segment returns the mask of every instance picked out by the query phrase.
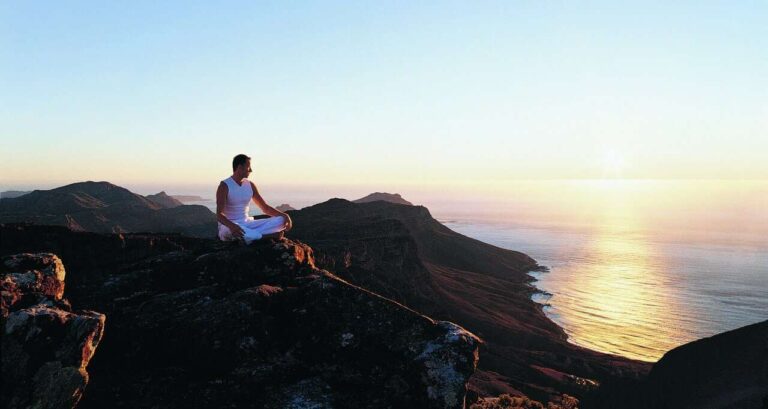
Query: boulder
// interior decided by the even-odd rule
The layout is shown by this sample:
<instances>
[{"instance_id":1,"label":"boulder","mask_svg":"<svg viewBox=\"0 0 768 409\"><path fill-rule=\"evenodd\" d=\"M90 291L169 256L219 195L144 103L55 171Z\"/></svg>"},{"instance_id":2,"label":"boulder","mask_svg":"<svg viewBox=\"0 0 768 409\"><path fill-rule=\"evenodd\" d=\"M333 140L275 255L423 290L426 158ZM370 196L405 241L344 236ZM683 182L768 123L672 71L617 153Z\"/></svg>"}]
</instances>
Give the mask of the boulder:
<instances>
[{"instance_id":1,"label":"boulder","mask_svg":"<svg viewBox=\"0 0 768 409\"><path fill-rule=\"evenodd\" d=\"M57 256L49 253L32 254L26 253L3 257L0 264L0 317L6 318L11 310L33 305L43 302L53 303L62 301L64 289L65 270L61 261Z\"/></svg>"},{"instance_id":2,"label":"boulder","mask_svg":"<svg viewBox=\"0 0 768 409\"><path fill-rule=\"evenodd\" d=\"M48 253L31 254L27 253L3 257L0 264L0 276L2 311L0 318L0 344L2 372L2 389L0 393L0 402L4 408L71 408L76 406L82 395L89 378L86 368L100 341L104 330L105 315L91 311L72 312L69 303L63 298L65 270L61 261L56 255Z\"/></svg>"}]
</instances>

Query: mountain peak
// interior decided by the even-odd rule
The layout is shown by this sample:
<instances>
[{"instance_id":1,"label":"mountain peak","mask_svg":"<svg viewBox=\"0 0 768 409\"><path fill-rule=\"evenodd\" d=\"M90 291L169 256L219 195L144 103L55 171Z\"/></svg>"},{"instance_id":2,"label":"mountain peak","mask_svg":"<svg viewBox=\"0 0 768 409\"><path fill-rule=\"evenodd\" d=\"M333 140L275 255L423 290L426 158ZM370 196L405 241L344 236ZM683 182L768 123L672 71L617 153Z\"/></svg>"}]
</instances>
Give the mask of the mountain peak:
<instances>
[{"instance_id":1,"label":"mountain peak","mask_svg":"<svg viewBox=\"0 0 768 409\"><path fill-rule=\"evenodd\" d=\"M355 203L365 203L375 201L384 201L397 204L408 205L413 205L412 203L402 198L401 194L395 193L376 192L368 195L362 198L352 201Z\"/></svg>"},{"instance_id":2,"label":"mountain peak","mask_svg":"<svg viewBox=\"0 0 768 409\"><path fill-rule=\"evenodd\" d=\"M171 208L181 206L184 204L177 199L169 195L164 191L158 192L160 193L145 196L145 198L158 205L163 208Z\"/></svg>"}]
</instances>

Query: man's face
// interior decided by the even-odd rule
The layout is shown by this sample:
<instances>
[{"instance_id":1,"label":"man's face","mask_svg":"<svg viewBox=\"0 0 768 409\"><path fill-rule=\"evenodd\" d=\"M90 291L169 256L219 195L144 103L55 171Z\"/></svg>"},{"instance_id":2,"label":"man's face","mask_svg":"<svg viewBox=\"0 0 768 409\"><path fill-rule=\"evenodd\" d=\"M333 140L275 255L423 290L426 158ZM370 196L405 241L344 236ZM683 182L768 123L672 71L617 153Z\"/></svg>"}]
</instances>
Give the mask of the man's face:
<instances>
[{"instance_id":1,"label":"man's face","mask_svg":"<svg viewBox=\"0 0 768 409\"><path fill-rule=\"evenodd\" d=\"M241 175L246 178L252 173L251 165L250 164L250 160L246 160L245 164L239 166L238 169L239 170Z\"/></svg>"}]
</instances>

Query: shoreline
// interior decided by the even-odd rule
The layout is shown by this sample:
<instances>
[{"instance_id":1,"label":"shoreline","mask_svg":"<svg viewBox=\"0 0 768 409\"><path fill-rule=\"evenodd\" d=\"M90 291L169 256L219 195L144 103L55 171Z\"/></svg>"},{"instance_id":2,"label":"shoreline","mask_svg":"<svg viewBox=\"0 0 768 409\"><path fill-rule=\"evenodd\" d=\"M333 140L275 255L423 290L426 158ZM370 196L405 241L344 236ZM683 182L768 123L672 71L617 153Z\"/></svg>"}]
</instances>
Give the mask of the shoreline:
<instances>
[{"instance_id":1,"label":"shoreline","mask_svg":"<svg viewBox=\"0 0 768 409\"><path fill-rule=\"evenodd\" d=\"M537 269L532 270L526 273L532 279L529 283L533 290L529 298L533 303L537 305L545 316L562 330L566 335L566 342L572 346L588 349L592 351L618 356L627 359L650 364L655 364L661 358L654 360L648 360L639 358L601 349L597 346L586 343L582 343L575 341L575 337L568 330L559 320L557 314L550 313L554 306L548 300L552 298L554 294L540 288L536 286L536 282L540 281L537 277L531 274L546 274L552 272L546 267L547 271L541 271ZM538 295L546 298L548 302L542 302L536 299Z\"/></svg>"}]
</instances>

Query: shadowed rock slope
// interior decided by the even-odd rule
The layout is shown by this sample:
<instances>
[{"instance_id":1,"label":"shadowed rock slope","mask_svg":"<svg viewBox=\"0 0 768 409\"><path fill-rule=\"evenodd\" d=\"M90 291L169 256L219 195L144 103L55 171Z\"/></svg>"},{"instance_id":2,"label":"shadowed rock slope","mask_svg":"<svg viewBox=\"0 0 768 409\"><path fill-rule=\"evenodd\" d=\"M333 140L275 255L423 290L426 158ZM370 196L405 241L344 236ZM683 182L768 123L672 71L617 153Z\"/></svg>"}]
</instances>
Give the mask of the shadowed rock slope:
<instances>
[{"instance_id":1,"label":"shadowed rock slope","mask_svg":"<svg viewBox=\"0 0 768 409\"><path fill-rule=\"evenodd\" d=\"M77 305L102 312L108 317L103 340L90 366L91 380L79 408L186 408L237 407L262 408L463 408L467 382L476 367L479 339L455 324L431 319L390 300L353 285L315 266L312 249L298 241L261 241L249 246L163 234L106 235L76 232L53 226L0 225L0 254L45 250L59 255L67 265L69 298Z\"/></svg>"},{"instance_id":2,"label":"shadowed rock slope","mask_svg":"<svg viewBox=\"0 0 768 409\"><path fill-rule=\"evenodd\" d=\"M768 408L768 320L758 323L685 344L666 353L653 367L648 379L648 389L639 395L647 399L639 400L638 408L695 408L699 409L750 408Z\"/></svg>"},{"instance_id":3,"label":"shadowed rock slope","mask_svg":"<svg viewBox=\"0 0 768 409\"><path fill-rule=\"evenodd\" d=\"M605 395L631 386L649 370L650 364L596 352L570 344L563 330L545 316L540 306L529 299L534 291L528 271L539 268L536 262L525 254L496 247L454 232L433 219L426 207L400 205L379 201L358 204L340 199L332 200L291 213L295 227L289 234L313 246L318 265L331 270L345 279L400 302L425 314L458 323L486 340L478 373L471 379L471 388L482 396L495 396L502 393L525 394L543 402L562 392L576 395L587 404L608 400ZM596 391L597 384L605 386Z\"/></svg>"},{"instance_id":4,"label":"shadowed rock slope","mask_svg":"<svg viewBox=\"0 0 768 409\"><path fill-rule=\"evenodd\" d=\"M107 182L94 182L90 181L72 184L49 190L37 190L16 198L4 199L0 201L0 222L30 222L41 225L56 225L65 226L75 231L87 231L105 233L136 232L175 232L197 237L215 237L215 215L203 205L184 205L162 193L145 197Z\"/></svg>"}]
</instances>

